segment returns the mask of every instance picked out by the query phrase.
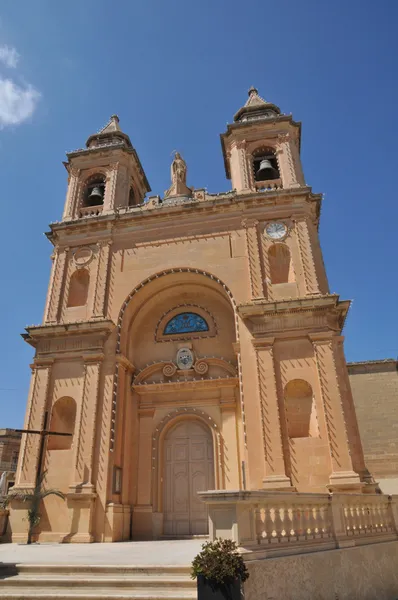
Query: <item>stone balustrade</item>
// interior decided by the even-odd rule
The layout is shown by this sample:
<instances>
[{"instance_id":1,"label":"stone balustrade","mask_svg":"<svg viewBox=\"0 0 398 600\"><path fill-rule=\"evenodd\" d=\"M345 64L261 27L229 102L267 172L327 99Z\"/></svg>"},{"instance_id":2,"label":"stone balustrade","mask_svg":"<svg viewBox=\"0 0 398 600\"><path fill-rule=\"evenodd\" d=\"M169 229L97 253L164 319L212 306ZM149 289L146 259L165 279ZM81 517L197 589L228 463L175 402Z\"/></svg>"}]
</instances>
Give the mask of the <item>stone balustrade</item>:
<instances>
[{"instance_id":1,"label":"stone balustrade","mask_svg":"<svg viewBox=\"0 0 398 600\"><path fill-rule=\"evenodd\" d=\"M79 217L82 218L86 217L97 216L102 213L103 209L103 205L99 205L97 206L93 206L81 207L79 210Z\"/></svg>"},{"instance_id":2,"label":"stone balustrade","mask_svg":"<svg viewBox=\"0 0 398 600\"><path fill-rule=\"evenodd\" d=\"M259 553L265 556L276 556L368 544L398 539L398 496L387 496L379 494L321 494L281 492L269 492L261 491L211 491L198 493L202 499L209 507L209 517L210 539L217 537L233 539L242 548L257 558Z\"/></svg>"}]
</instances>

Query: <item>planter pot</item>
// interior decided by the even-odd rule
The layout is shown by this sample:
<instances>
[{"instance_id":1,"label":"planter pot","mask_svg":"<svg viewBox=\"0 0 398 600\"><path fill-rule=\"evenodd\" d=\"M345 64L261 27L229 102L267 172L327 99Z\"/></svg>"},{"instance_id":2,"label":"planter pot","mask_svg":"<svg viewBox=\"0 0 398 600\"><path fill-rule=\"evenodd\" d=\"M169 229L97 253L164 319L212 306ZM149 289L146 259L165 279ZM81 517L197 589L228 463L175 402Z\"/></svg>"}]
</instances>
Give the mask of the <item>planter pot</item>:
<instances>
[{"instance_id":1,"label":"planter pot","mask_svg":"<svg viewBox=\"0 0 398 600\"><path fill-rule=\"evenodd\" d=\"M199 575L197 579L198 600L241 600L241 583L239 579L233 580L224 584L215 583L207 579L203 575Z\"/></svg>"}]
</instances>

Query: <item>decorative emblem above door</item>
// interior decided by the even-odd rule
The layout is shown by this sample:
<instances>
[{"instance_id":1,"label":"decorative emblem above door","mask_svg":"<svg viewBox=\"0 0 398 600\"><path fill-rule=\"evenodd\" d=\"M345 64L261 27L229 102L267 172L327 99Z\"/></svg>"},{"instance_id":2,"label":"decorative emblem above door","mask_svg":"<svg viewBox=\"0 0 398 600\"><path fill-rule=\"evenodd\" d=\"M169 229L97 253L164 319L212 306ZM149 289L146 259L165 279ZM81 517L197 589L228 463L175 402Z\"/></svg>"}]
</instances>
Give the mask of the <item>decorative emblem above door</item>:
<instances>
[{"instance_id":1,"label":"decorative emblem above door","mask_svg":"<svg viewBox=\"0 0 398 600\"><path fill-rule=\"evenodd\" d=\"M178 350L176 357L176 361L178 368L182 370L186 370L191 369L194 363L194 356L191 350L188 348L183 347Z\"/></svg>"}]
</instances>

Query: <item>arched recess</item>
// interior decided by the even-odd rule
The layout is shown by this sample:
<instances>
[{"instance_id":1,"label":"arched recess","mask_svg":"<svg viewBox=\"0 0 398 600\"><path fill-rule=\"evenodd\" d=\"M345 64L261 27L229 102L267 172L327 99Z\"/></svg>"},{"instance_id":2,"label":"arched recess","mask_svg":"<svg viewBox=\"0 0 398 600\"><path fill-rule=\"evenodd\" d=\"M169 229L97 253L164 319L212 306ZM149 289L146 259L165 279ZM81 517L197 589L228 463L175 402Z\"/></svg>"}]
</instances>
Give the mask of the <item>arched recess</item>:
<instances>
[{"instance_id":1,"label":"arched recess","mask_svg":"<svg viewBox=\"0 0 398 600\"><path fill-rule=\"evenodd\" d=\"M77 269L72 275L70 279L67 307L75 307L87 305L90 277L89 273L87 269Z\"/></svg>"},{"instance_id":2,"label":"arched recess","mask_svg":"<svg viewBox=\"0 0 398 600\"><path fill-rule=\"evenodd\" d=\"M201 410L186 408L179 408L169 413L156 427L153 433L152 440L152 463L153 467L152 472L153 506L154 512L162 512L163 508L163 503L162 470L164 462L164 441L169 431L182 422L189 420L196 420L199 422L211 432L213 443L214 471L214 480L216 489L221 489L225 486L222 457L223 455L223 440L218 425L208 414Z\"/></svg>"},{"instance_id":3,"label":"arched recess","mask_svg":"<svg viewBox=\"0 0 398 600\"><path fill-rule=\"evenodd\" d=\"M76 403L74 399L70 397L62 397L56 401L52 409L50 424L50 431L54 431L60 433L65 433L72 434L69 436L49 436L47 448L49 450L68 450L72 447L73 437L75 427L76 413Z\"/></svg>"},{"instance_id":4,"label":"arched recess","mask_svg":"<svg viewBox=\"0 0 398 600\"><path fill-rule=\"evenodd\" d=\"M124 356L133 362L129 348L130 334L132 325L142 307L146 305L162 291L166 291L175 288L186 282L195 284L204 289L210 290L224 302L226 310L231 312L234 328L235 342L239 341L238 319L235 300L229 288L216 276L204 270L183 267L166 270L153 274L134 288L122 305L118 318L116 351L118 355ZM119 368L118 363L115 370L113 402L112 407L112 421L116 424L116 416L118 396ZM240 399L243 418L244 439L246 440L240 364L240 357L238 353L238 370L241 390ZM111 428L110 448L112 452L115 447L115 427Z\"/></svg>"},{"instance_id":5,"label":"arched recess","mask_svg":"<svg viewBox=\"0 0 398 600\"><path fill-rule=\"evenodd\" d=\"M295 281L293 266L290 251L286 244L278 243L274 243L269 248L268 253L268 257L271 283L273 284L290 283Z\"/></svg>"},{"instance_id":6,"label":"arched recess","mask_svg":"<svg viewBox=\"0 0 398 600\"><path fill-rule=\"evenodd\" d=\"M316 410L315 401L311 385L307 381L300 379L295 379L288 382L285 387L284 394L285 411L286 415L288 437L291 439L318 437L319 433Z\"/></svg>"}]
</instances>

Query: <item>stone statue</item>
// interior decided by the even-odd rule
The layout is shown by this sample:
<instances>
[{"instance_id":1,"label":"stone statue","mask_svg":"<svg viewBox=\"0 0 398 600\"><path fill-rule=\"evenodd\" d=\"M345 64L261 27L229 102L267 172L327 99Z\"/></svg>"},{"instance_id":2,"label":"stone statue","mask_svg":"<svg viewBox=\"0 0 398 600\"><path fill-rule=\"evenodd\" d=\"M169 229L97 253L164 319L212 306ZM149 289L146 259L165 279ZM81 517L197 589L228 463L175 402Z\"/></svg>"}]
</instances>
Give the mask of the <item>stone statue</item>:
<instances>
[{"instance_id":1,"label":"stone statue","mask_svg":"<svg viewBox=\"0 0 398 600\"><path fill-rule=\"evenodd\" d=\"M192 196L192 189L186 186L187 168L186 163L181 156L179 152L176 152L171 166L171 181L172 183L170 187L165 193L165 198L176 196Z\"/></svg>"}]
</instances>

